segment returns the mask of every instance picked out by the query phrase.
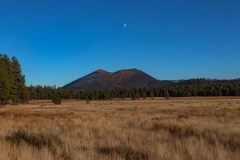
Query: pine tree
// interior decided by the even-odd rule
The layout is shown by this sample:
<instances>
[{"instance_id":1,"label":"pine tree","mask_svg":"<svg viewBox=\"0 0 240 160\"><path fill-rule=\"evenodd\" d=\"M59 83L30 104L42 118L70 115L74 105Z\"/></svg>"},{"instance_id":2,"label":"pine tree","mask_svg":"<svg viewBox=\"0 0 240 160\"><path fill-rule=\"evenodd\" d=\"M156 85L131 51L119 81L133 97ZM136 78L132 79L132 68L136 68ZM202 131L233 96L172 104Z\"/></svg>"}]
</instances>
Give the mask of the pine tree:
<instances>
[{"instance_id":1,"label":"pine tree","mask_svg":"<svg viewBox=\"0 0 240 160\"><path fill-rule=\"evenodd\" d=\"M53 96L52 101L54 104L59 105L61 104L61 98L59 94L57 94Z\"/></svg>"},{"instance_id":2,"label":"pine tree","mask_svg":"<svg viewBox=\"0 0 240 160\"><path fill-rule=\"evenodd\" d=\"M14 83L13 84L13 89L12 89L14 94L13 101L14 104L19 104L23 98L24 97L23 93L24 94L25 83L24 76L22 76L20 65L18 61L14 56L12 59L12 71Z\"/></svg>"},{"instance_id":3,"label":"pine tree","mask_svg":"<svg viewBox=\"0 0 240 160\"><path fill-rule=\"evenodd\" d=\"M7 69L9 69L7 65L8 65L8 60L9 60L6 55L2 56L1 54L0 57L0 83L1 87L0 92L0 104L3 105L7 104L10 99L11 95L11 83L12 81L9 70Z\"/></svg>"},{"instance_id":4,"label":"pine tree","mask_svg":"<svg viewBox=\"0 0 240 160\"><path fill-rule=\"evenodd\" d=\"M167 90L165 90L164 93L164 97L167 99L171 98L170 97L169 91Z\"/></svg>"},{"instance_id":5,"label":"pine tree","mask_svg":"<svg viewBox=\"0 0 240 160\"><path fill-rule=\"evenodd\" d=\"M135 92L132 92L131 94L131 98L132 100L136 100L137 99L136 96Z\"/></svg>"},{"instance_id":6,"label":"pine tree","mask_svg":"<svg viewBox=\"0 0 240 160\"><path fill-rule=\"evenodd\" d=\"M154 93L152 91L150 94L151 99L153 100L154 98Z\"/></svg>"},{"instance_id":7,"label":"pine tree","mask_svg":"<svg viewBox=\"0 0 240 160\"><path fill-rule=\"evenodd\" d=\"M143 99L146 99L147 95L145 91L143 91L142 96Z\"/></svg>"},{"instance_id":8,"label":"pine tree","mask_svg":"<svg viewBox=\"0 0 240 160\"><path fill-rule=\"evenodd\" d=\"M25 87L25 79L21 72L21 68L19 63L17 59L14 57L10 60L7 55L1 55L0 53L0 104L8 104L11 100L13 104L17 104L21 102L27 101L27 91Z\"/></svg>"}]
</instances>

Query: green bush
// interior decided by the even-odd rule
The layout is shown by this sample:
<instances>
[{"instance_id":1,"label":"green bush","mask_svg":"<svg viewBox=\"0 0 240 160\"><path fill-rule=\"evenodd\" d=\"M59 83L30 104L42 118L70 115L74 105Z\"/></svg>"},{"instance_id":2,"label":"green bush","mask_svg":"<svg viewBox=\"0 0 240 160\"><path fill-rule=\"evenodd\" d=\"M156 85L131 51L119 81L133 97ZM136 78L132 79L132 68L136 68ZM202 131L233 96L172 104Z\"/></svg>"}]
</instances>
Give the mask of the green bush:
<instances>
[{"instance_id":1,"label":"green bush","mask_svg":"<svg viewBox=\"0 0 240 160\"><path fill-rule=\"evenodd\" d=\"M52 100L53 103L57 105L60 105L61 103L61 97L59 95L55 95Z\"/></svg>"}]
</instances>

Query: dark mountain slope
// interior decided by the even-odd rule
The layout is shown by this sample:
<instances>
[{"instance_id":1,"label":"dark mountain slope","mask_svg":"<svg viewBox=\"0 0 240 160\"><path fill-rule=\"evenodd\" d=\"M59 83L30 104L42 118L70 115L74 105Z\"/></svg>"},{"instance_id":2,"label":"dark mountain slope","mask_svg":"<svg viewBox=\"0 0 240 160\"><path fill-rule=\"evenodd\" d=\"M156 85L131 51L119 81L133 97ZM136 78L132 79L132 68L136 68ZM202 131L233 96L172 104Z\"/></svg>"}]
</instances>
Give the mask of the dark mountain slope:
<instances>
[{"instance_id":1,"label":"dark mountain slope","mask_svg":"<svg viewBox=\"0 0 240 160\"><path fill-rule=\"evenodd\" d=\"M142 71L135 69L127 69L125 70L121 70L113 73L102 70L98 70L84 77L72 82L64 87L64 88L68 89L87 90L92 90L108 88L110 89L113 88L127 88L131 87L138 88L147 88L159 86L161 82L151 76L147 74ZM167 84L169 82L165 81L164 84L166 83Z\"/></svg>"},{"instance_id":2,"label":"dark mountain slope","mask_svg":"<svg viewBox=\"0 0 240 160\"><path fill-rule=\"evenodd\" d=\"M74 81L69 84L65 86L64 87L64 88L69 89L73 89L88 90L88 89L112 87L114 86L113 82L111 80L111 75L112 73L107 72L103 70L98 70L86 76Z\"/></svg>"}]
</instances>

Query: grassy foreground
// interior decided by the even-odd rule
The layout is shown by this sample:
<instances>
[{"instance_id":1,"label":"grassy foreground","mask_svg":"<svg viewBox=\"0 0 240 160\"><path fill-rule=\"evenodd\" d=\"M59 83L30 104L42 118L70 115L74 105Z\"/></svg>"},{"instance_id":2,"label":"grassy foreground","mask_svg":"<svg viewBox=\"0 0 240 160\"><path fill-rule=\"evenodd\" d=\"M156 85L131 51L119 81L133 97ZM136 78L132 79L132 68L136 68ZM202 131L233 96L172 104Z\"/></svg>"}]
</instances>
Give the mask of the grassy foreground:
<instances>
[{"instance_id":1,"label":"grassy foreground","mask_svg":"<svg viewBox=\"0 0 240 160\"><path fill-rule=\"evenodd\" d=\"M27 105L15 107L9 106L0 109L0 160L14 159L27 160L49 160L53 159L60 160L79 160L116 160L203 160L240 160L240 98L228 97L230 98L177 98L168 100L160 99L153 100L123 101L95 101L87 104L83 101L64 101L62 105L56 106L46 101L34 101Z\"/></svg>"}]
</instances>

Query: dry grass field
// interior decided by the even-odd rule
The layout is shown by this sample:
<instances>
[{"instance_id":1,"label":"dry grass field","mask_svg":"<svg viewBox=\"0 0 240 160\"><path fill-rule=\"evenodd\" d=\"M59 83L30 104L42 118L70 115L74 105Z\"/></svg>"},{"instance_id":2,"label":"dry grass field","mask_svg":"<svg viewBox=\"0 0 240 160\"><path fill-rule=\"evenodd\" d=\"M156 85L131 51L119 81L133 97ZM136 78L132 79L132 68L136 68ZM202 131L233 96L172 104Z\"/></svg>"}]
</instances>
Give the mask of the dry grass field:
<instances>
[{"instance_id":1,"label":"dry grass field","mask_svg":"<svg viewBox=\"0 0 240 160\"><path fill-rule=\"evenodd\" d=\"M240 160L240 98L228 97L230 98L176 98L168 100L160 99L150 100L126 101L92 101L89 105L82 101L64 101L62 105L58 106L52 104L46 101L34 101L27 105L19 106L15 107L11 106L0 108L0 160L50 160L54 159L59 160L120 160Z\"/></svg>"}]
</instances>

